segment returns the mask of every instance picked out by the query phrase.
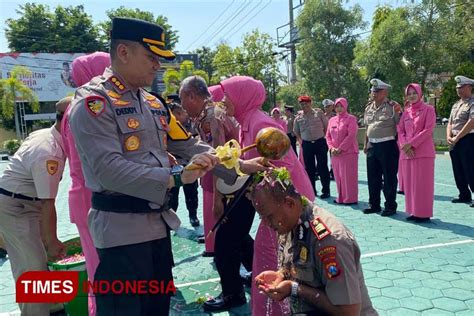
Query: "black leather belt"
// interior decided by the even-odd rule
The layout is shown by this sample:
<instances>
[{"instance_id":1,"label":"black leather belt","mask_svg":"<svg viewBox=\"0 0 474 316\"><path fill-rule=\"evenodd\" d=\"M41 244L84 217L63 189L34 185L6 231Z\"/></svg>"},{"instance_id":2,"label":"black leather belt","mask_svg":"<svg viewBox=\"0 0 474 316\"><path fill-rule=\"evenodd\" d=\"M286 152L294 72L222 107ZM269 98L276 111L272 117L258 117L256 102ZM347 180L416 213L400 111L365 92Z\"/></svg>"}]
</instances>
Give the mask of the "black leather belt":
<instances>
[{"instance_id":1,"label":"black leather belt","mask_svg":"<svg viewBox=\"0 0 474 316\"><path fill-rule=\"evenodd\" d=\"M27 196L21 194L17 194L9 191L2 188L0 188L0 194L2 194L14 198L31 201L39 201L40 199L35 197L35 198Z\"/></svg>"},{"instance_id":2,"label":"black leather belt","mask_svg":"<svg viewBox=\"0 0 474 316\"><path fill-rule=\"evenodd\" d=\"M120 213L151 213L149 212L159 213L168 210L168 201L166 201L161 208L154 208L150 207L150 201L136 197L125 195L111 195L94 192L92 194L92 208L101 211L113 212Z\"/></svg>"},{"instance_id":3,"label":"black leather belt","mask_svg":"<svg viewBox=\"0 0 474 316\"><path fill-rule=\"evenodd\" d=\"M315 140L303 140L303 142L310 143L314 144L315 143L323 139L324 139L324 137L320 137L322 138L319 138Z\"/></svg>"}]
</instances>

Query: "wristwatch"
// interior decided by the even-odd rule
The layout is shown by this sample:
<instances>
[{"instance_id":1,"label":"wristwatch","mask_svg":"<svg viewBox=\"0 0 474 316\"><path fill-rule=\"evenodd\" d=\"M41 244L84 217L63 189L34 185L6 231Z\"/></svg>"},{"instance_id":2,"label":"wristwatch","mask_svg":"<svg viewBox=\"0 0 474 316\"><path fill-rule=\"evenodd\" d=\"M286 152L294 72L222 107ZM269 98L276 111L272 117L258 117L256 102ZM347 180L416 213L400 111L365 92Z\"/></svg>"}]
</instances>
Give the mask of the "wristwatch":
<instances>
[{"instance_id":1,"label":"wristwatch","mask_svg":"<svg viewBox=\"0 0 474 316\"><path fill-rule=\"evenodd\" d=\"M184 169L184 167L183 166L178 164L179 165L174 165L171 169L171 175L172 175L174 179L175 187L180 188L183 184L181 179L181 175Z\"/></svg>"},{"instance_id":2,"label":"wristwatch","mask_svg":"<svg viewBox=\"0 0 474 316\"><path fill-rule=\"evenodd\" d=\"M294 298L298 297L298 291L299 283L297 282L292 282L291 287L291 297L295 297Z\"/></svg>"}]
</instances>

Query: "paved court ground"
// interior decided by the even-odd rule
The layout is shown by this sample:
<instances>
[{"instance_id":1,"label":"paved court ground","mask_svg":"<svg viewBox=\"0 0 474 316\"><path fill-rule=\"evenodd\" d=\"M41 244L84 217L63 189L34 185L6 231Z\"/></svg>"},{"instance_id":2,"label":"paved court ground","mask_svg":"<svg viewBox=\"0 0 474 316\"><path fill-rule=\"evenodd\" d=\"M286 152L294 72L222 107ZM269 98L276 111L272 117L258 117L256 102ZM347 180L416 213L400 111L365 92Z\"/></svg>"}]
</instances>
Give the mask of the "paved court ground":
<instances>
[{"instance_id":1,"label":"paved court ground","mask_svg":"<svg viewBox=\"0 0 474 316\"><path fill-rule=\"evenodd\" d=\"M318 199L316 203L336 214L355 234L362 251L362 263L366 281L373 304L381 315L474 315L474 209L464 204L453 204L449 201L458 193L455 186L449 156L436 155L436 178L434 219L430 223L418 224L405 221L404 204L404 196L398 195L399 211L397 215L389 218L382 217L377 214L365 215L360 211L367 206L368 194L366 174L365 157L361 154L359 162L359 205L350 207L334 205L331 199L326 202ZM196 301L202 296L219 294L220 290L218 275L211 259L200 257L204 247L195 241L196 236L202 232L202 227L195 229L190 226L182 195L178 213L184 224L172 237L175 262L174 275L178 291L172 302L170 315L195 315L204 314ZM14 294L14 283L11 276L9 260L0 261L0 315L16 315L17 307ZM67 190L70 180L66 169L57 200L59 236L63 241L77 235L76 227L69 223L67 204ZM218 315L251 315L247 305ZM252 234L255 234L258 224L257 218L252 228ZM336 194L335 182L331 182L332 195ZM0 163L0 172L5 168L6 163Z\"/></svg>"}]
</instances>

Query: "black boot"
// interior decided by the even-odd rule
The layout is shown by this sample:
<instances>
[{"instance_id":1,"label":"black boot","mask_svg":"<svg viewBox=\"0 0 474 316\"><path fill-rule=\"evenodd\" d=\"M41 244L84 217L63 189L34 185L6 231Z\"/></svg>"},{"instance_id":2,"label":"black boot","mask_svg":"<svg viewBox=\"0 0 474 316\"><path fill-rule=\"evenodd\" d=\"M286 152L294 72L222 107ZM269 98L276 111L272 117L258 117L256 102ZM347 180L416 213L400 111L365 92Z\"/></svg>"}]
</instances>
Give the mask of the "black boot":
<instances>
[{"instance_id":1,"label":"black boot","mask_svg":"<svg viewBox=\"0 0 474 316\"><path fill-rule=\"evenodd\" d=\"M200 226L200 222L198 218L197 217L197 211L195 210L191 211L189 211L189 215L190 223L193 227L198 227Z\"/></svg>"},{"instance_id":2,"label":"black boot","mask_svg":"<svg viewBox=\"0 0 474 316\"><path fill-rule=\"evenodd\" d=\"M237 307L246 304L246 300L245 293L241 292L243 293L224 296L222 293L217 297L204 302L203 307L204 311L209 312L216 312L228 310L234 307Z\"/></svg>"},{"instance_id":3,"label":"black boot","mask_svg":"<svg viewBox=\"0 0 474 316\"><path fill-rule=\"evenodd\" d=\"M6 258L7 252L5 249L1 248L0 249L0 259L2 259Z\"/></svg>"}]
</instances>

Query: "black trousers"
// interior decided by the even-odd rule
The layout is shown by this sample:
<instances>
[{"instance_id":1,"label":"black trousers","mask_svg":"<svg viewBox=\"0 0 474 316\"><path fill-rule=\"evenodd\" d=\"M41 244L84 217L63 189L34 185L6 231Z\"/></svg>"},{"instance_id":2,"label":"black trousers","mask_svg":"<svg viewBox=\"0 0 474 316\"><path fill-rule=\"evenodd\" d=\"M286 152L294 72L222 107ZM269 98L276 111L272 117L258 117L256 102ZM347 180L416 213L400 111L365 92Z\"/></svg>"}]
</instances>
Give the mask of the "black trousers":
<instances>
[{"instance_id":1,"label":"black trousers","mask_svg":"<svg viewBox=\"0 0 474 316\"><path fill-rule=\"evenodd\" d=\"M469 200L471 199L471 192L474 192L474 134L468 134L457 142L453 149L450 152L451 161L456 185L459 191L459 198Z\"/></svg>"},{"instance_id":2,"label":"black trousers","mask_svg":"<svg viewBox=\"0 0 474 316\"><path fill-rule=\"evenodd\" d=\"M291 134L287 134L288 138L289 136L291 146L293 149L296 155L298 156L297 148L296 146L297 140L296 136L295 136Z\"/></svg>"},{"instance_id":3,"label":"black trousers","mask_svg":"<svg viewBox=\"0 0 474 316\"><path fill-rule=\"evenodd\" d=\"M171 247L171 239L168 231L168 237L161 239L137 244L121 246L111 248L97 249L100 261L95 274L95 281L105 280L109 284L117 280L123 281L144 280L157 280L159 285L164 281L164 289L173 281L172 270L173 261ZM116 294L110 292L106 294L96 294L97 316L141 316L168 315L170 306L170 297L175 294L171 292L166 293L148 294Z\"/></svg>"},{"instance_id":4,"label":"black trousers","mask_svg":"<svg viewBox=\"0 0 474 316\"><path fill-rule=\"evenodd\" d=\"M216 233L215 242L215 254L214 261L221 280L222 291L225 296L242 293L244 290L240 275L240 264L242 263L248 271L252 271L253 251L253 239L249 234L255 215L255 209L250 201L244 195L237 203L236 207L229 214L226 222L220 226Z\"/></svg>"},{"instance_id":5,"label":"black trousers","mask_svg":"<svg viewBox=\"0 0 474 316\"><path fill-rule=\"evenodd\" d=\"M390 210L397 210L396 195L398 181L397 177L399 157L399 149L396 140L392 140L380 143L371 143L367 153L367 171L369 194L369 207L375 209L381 209L380 205L381 201L380 194L382 189L385 197L385 209Z\"/></svg>"},{"instance_id":6,"label":"black trousers","mask_svg":"<svg viewBox=\"0 0 474 316\"><path fill-rule=\"evenodd\" d=\"M316 179L316 171L319 175L322 186L322 194L330 194L330 180L328 166L328 146L324 137L314 141L302 141L303 156L306 170L316 195L317 192L315 183ZM315 164L315 156L317 162Z\"/></svg>"},{"instance_id":7,"label":"black trousers","mask_svg":"<svg viewBox=\"0 0 474 316\"><path fill-rule=\"evenodd\" d=\"M196 216L197 212L198 204L198 182L196 181L189 184L183 184L183 189L185 196L186 207L187 207L190 216ZM177 212L179 203L179 193L180 189L174 186L170 191L170 199L169 204L170 208L171 208Z\"/></svg>"}]
</instances>

